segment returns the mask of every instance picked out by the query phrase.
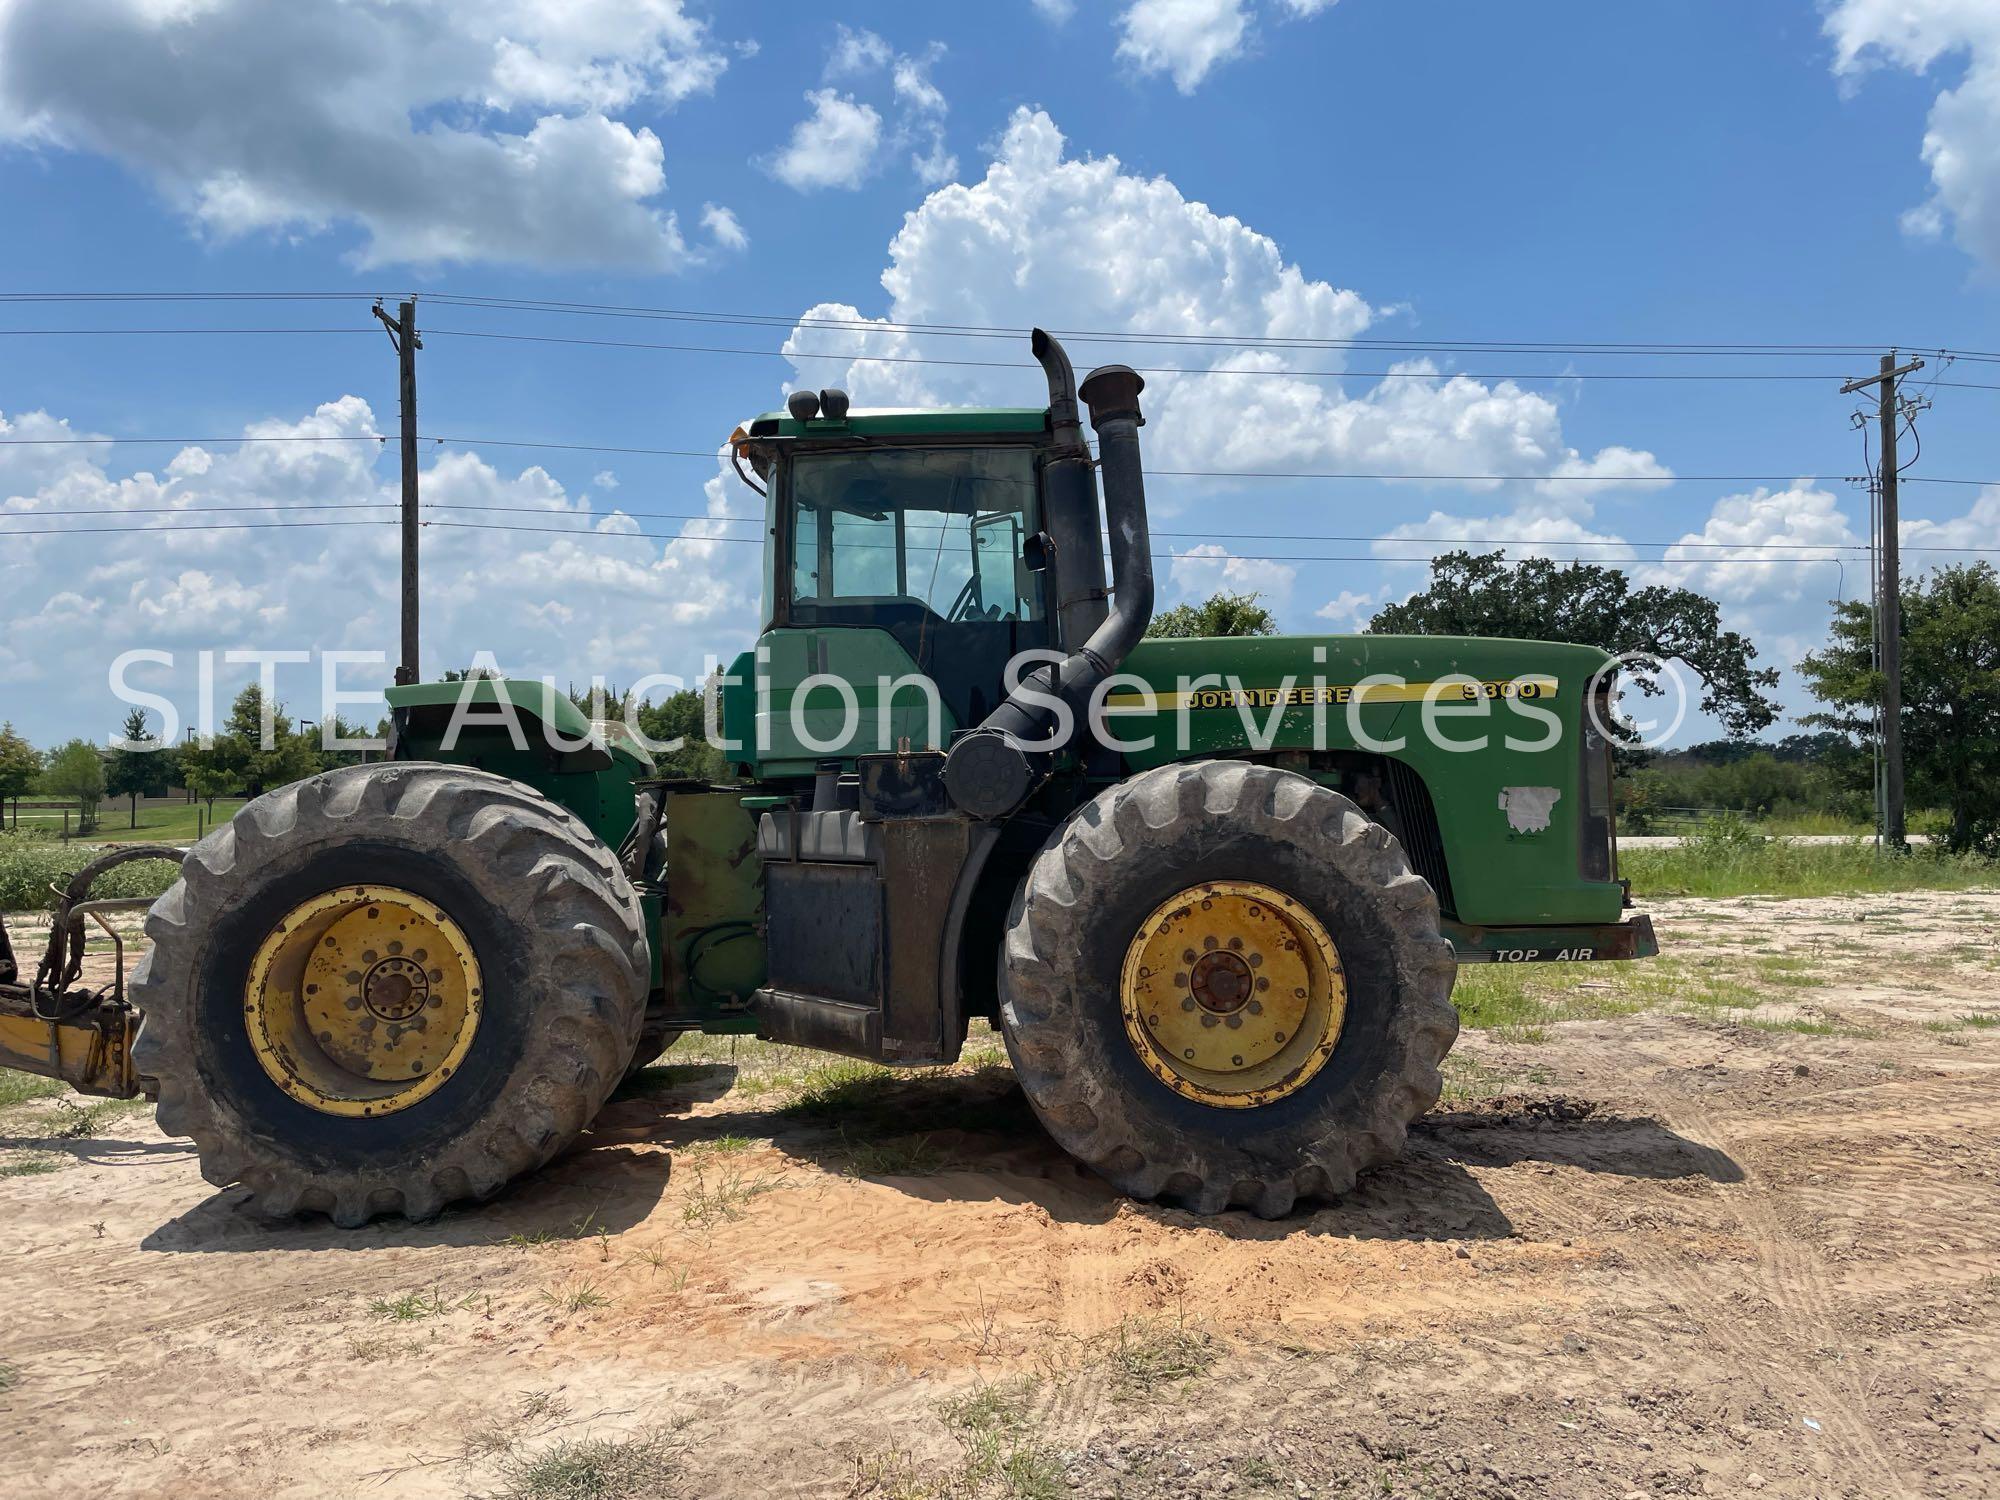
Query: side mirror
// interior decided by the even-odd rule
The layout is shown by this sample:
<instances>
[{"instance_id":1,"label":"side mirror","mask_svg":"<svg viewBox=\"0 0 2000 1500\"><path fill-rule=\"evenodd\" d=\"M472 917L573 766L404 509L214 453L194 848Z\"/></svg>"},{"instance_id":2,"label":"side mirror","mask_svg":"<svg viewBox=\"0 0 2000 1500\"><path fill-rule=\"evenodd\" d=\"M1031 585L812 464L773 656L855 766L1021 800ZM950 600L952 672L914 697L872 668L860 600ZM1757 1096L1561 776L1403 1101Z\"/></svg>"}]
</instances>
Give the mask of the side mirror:
<instances>
[{"instance_id":1,"label":"side mirror","mask_svg":"<svg viewBox=\"0 0 2000 1500\"><path fill-rule=\"evenodd\" d=\"M1038 573L1046 571L1052 564L1054 557L1054 542L1046 531L1039 531L1026 539L1022 548L1022 559L1026 567L1032 572Z\"/></svg>"}]
</instances>

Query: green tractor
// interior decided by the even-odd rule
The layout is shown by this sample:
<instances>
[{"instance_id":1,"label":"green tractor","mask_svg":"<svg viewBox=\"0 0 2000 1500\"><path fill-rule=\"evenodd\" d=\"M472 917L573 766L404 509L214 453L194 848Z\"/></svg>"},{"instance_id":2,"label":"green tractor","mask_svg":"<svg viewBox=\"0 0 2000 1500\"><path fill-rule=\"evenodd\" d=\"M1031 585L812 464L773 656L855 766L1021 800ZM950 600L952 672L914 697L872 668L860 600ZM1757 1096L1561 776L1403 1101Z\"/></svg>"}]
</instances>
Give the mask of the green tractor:
<instances>
[{"instance_id":1,"label":"green tractor","mask_svg":"<svg viewBox=\"0 0 2000 1500\"><path fill-rule=\"evenodd\" d=\"M573 1143L621 1081L686 1032L741 1033L899 1066L952 1064L975 1018L998 1028L1031 1107L1060 1145L1130 1196L1274 1216L1341 1192L1402 1149L1408 1124L1433 1105L1457 1024L1450 996L1459 963L1634 958L1657 950L1616 875L1603 653L1582 646L1482 639L1358 636L1147 640L1155 592L1139 444L1141 378L1114 365L1077 384L1061 346L1037 331L1046 407L939 411L851 411L842 392L802 393L733 434L738 473L766 498L765 623L756 647L711 680L729 780L665 778L625 725L594 725L549 685L490 679L392 688L393 754L267 792L193 847L145 923L152 945L125 990L79 986L83 919L102 912L79 877L33 981L0 949L0 1063L58 1075L91 1092L154 1095L163 1130L194 1139L210 1182L245 1185L266 1213L325 1212L343 1226L488 1197Z\"/></svg>"}]
</instances>

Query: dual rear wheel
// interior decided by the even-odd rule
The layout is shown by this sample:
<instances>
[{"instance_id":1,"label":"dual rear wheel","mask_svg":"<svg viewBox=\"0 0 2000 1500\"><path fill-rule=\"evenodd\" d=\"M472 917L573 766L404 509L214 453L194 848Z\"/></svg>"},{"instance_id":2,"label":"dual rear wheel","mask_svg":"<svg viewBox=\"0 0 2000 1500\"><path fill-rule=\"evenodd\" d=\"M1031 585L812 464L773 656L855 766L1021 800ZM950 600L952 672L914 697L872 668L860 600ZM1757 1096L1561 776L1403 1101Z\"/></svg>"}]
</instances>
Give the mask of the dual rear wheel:
<instances>
[{"instance_id":1,"label":"dual rear wheel","mask_svg":"<svg viewBox=\"0 0 2000 1500\"><path fill-rule=\"evenodd\" d=\"M1359 1172L1401 1154L1408 1124L1437 1100L1440 1063L1456 1035L1453 952L1440 932L1437 900L1390 834L1347 799L1301 775L1242 761L1207 761L1157 768L1108 789L1071 816L1037 858L1014 899L999 970L1003 1032L1017 1074L1036 1112L1058 1143L1134 1198L1172 1197L1203 1213L1240 1205L1266 1216L1283 1215L1302 1197L1330 1197L1349 1190Z\"/></svg>"},{"instance_id":2,"label":"dual rear wheel","mask_svg":"<svg viewBox=\"0 0 2000 1500\"><path fill-rule=\"evenodd\" d=\"M180 880L152 907L146 926L153 947L134 974L130 996L145 1013L134 1064L158 1095L161 1128L194 1139L208 1181L248 1186L265 1213L322 1210L346 1226L386 1212L426 1218L453 1200L485 1197L568 1146L597 1112L636 1054L650 981L641 903L612 852L569 812L514 781L458 766L395 763L338 770L264 794L189 852Z\"/></svg>"}]
</instances>

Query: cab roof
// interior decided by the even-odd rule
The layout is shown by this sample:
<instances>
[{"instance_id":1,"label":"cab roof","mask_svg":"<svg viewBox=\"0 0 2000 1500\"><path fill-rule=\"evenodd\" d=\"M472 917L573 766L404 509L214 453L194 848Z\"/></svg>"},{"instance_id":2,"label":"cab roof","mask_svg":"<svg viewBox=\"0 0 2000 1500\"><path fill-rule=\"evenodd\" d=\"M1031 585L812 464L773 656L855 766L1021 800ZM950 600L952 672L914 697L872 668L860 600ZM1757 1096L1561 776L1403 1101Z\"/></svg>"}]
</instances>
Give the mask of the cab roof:
<instances>
[{"instance_id":1,"label":"cab roof","mask_svg":"<svg viewBox=\"0 0 2000 1500\"><path fill-rule=\"evenodd\" d=\"M946 435L1013 435L1042 433L1048 431L1048 411L1044 408L855 408L839 421L820 418L801 423L783 411L769 411L750 420L745 429L749 437L797 438L822 436L895 437Z\"/></svg>"}]
</instances>

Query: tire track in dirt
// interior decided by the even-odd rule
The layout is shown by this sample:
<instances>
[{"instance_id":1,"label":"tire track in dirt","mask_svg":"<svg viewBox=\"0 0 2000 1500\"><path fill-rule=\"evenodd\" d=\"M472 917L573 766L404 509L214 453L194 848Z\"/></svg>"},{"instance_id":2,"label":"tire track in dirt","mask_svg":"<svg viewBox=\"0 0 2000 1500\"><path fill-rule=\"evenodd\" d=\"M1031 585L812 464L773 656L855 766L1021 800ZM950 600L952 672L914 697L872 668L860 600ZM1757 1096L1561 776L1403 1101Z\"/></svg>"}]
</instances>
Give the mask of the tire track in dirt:
<instances>
[{"instance_id":1,"label":"tire track in dirt","mask_svg":"<svg viewBox=\"0 0 2000 1500\"><path fill-rule=\"evenodd\" d=\"M1741 1181L1715 1183L1719 1198L1735 1216L1755 1255L1750 1273L1758 1295L1779 1317L1779 1329L1797 1357L1780 1365L1767 1340L1746 1326L1739 1310L1717 1291L1718 1278L1637 1234L1620 1241L1619 1251L1700 1314L1706 1331L1745 1368L1784 1374L1804 1386L1817 1404L1820 1433L1854 1469L1869 1475L1875 1495L1909 1496L1898 1465L1878 1438L1867 1400L1873 1383L1861 1369L1859 1356L1842 1362L1838 1379L1819 1373L1818 1351L1845 1346L1826 1269L1816 1252L1788 1229L1774 1205L1785 1190L1767 1179L1754 1162L1769 1119L1725 1120L1656 1075L1650 1087L1591 1058L1576 1075L1602 1097L1635 1101L1677 1134L1733 1162L1742 1173ZM1583 1234L1599 1227L1562 1199L1530 1185L1526 1193L1539 1209ZM1921 1110L1942 1101L1948 1090L1942 1086L1913 1100ZM1850 1117L1829 1112L1825 1124L1844 1127ZM1904 1118L1894 1111L1882 1111L1885 1127ZM1789 1133L1804 1136L1811 1130L1801 1121ZM1840 1169L1852 1173L1851 1158ZM1897 1190L1907 1196L1907 1179Z\"/></svg>"}]
</instances>

